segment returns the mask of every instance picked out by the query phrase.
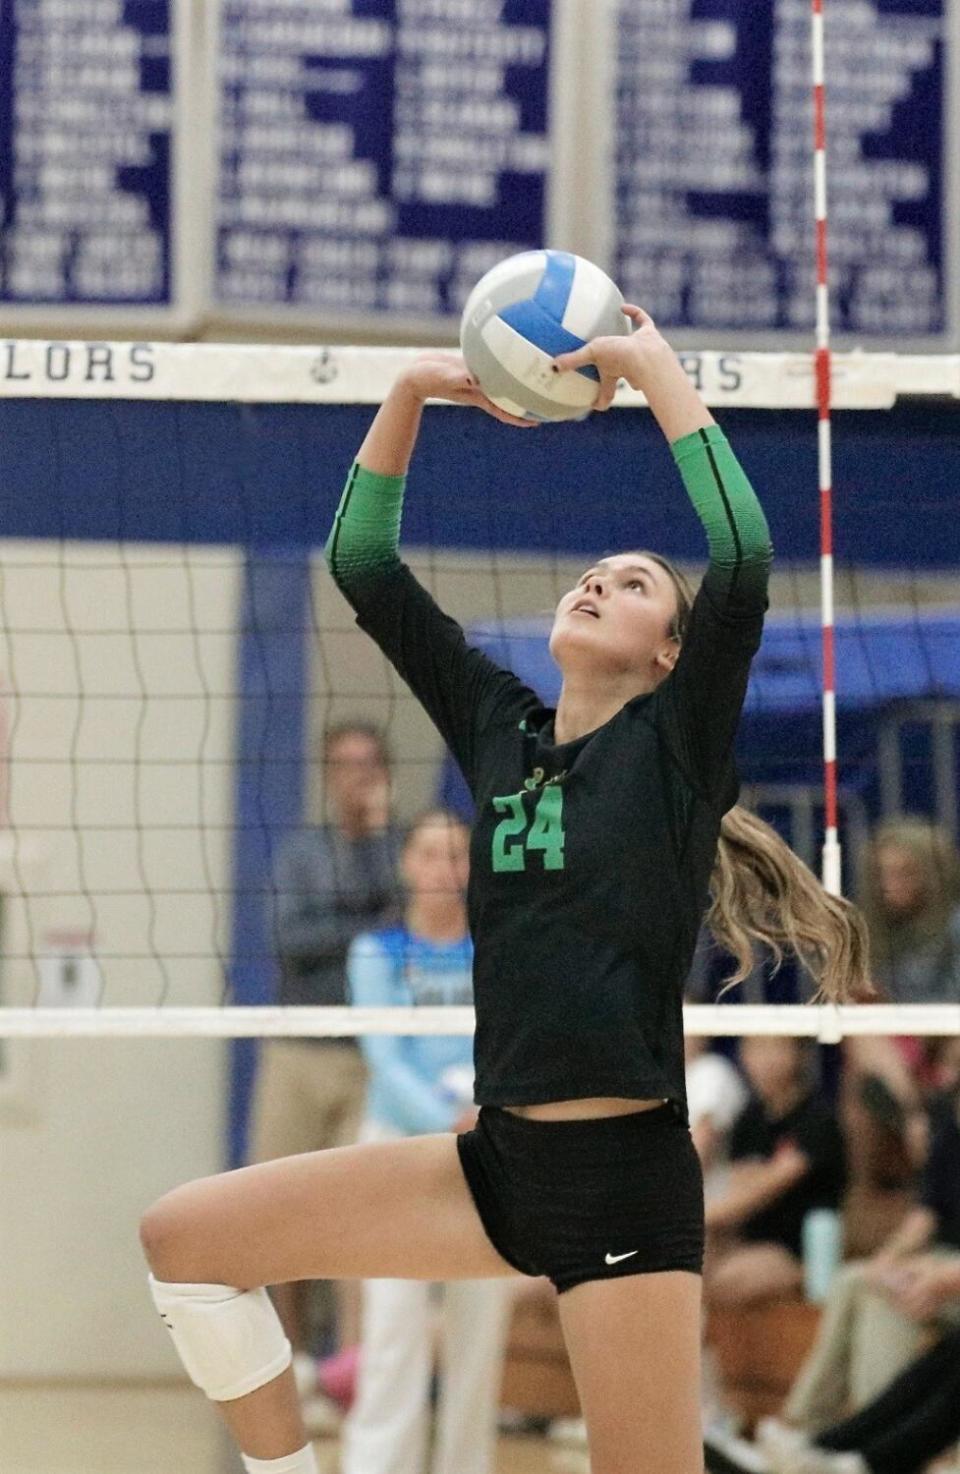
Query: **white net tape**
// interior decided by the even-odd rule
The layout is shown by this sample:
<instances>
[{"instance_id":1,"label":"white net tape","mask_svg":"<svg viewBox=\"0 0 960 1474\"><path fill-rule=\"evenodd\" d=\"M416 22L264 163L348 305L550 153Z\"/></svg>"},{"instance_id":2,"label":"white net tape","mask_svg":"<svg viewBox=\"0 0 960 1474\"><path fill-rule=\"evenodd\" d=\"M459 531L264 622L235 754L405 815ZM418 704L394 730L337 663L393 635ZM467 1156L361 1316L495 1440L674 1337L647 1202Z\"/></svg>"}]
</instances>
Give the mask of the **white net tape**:
<instances>
[{"instance_id":1,"label":"white net tape","mask_svg":"<svg viewBox=\"0 0 960 1474\"><path fill-rule=\"evenodd\" d=\"M270 403L375 404L381 402L399 371L421 350L403 348L297 347L59 342L26 340L6 343L6 360L0 363L0 398ZM735 351L684 352L680 355L708 404L733 408L813 409L816 403L813 361L809 354ZM960 354L916 355L856 351L834 354L834 405L836 409L888 409L902 396L960 397ZM622 385L615 403L623 408L644 404L643 395Z\"/></svg>"},{"instance_id":2,"label":"white net tape","mask_svg":"<svg viewBox=\"0 0 960 1474\"><path fill-rule=\"evenodd\" d=\"M474 1011L463 1007L370 1008L360 1007L235 1007L205 1007L50 1009L11 1008L0 1011L0 1037L214 1038L303 1037L309 1038L368 1035L473 1035ZM829 1044L853 1036L960 1036L960 1005L741 1005L685 1005L684 1030L691 1035L707 1037L760 1035L810 1037Z\"/></svg>"}]
</instances>

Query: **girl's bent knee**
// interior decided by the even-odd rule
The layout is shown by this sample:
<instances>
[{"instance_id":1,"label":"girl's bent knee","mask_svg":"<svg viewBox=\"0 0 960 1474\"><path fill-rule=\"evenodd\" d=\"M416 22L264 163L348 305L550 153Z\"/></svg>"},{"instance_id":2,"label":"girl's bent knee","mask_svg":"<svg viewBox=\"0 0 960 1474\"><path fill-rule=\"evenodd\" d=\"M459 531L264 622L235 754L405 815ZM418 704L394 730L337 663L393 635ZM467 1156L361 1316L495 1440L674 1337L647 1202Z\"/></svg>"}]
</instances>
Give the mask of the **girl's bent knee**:
<instances>
[{"instance_id":1,"label":"girl's bent knee","mask_svg":"<svg viewBox=\"0 0 960 1474\"><path fill-rule=\"evenodd\" d=\"M151 1269L158 1278L167 1280L166 1263L173 1231L172 1216L165 1207L166 1199L160 1199L146 1210L140 1221L139 1231L140 1243L146 1259Z\"/></svg>"},{"instance_id":2,"label":"girl's bent knee","mask_svg":"<svg viewBox=\"0 0 960 1474\"><path fill-rule=\"evenodd\" d=\"M140 1241L149 1266L158 1280L170 1282L190 1282L198 1279L192 1253L197 1241L197 1226L183 1197L182 1188L161 1197L145 1211L140 1223Z\"/></svg>"}]
</instances>

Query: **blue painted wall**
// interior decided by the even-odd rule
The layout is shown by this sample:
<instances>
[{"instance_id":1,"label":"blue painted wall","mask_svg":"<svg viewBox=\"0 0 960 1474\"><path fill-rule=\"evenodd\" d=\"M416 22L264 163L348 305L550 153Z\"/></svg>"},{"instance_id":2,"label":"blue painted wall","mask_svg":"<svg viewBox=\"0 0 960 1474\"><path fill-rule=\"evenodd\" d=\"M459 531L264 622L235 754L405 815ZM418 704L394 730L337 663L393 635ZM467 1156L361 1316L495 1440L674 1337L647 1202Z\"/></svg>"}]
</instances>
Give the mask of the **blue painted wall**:
<instances>
[{"instance_id":1,"label":"blue painted wall","mask_svg":"<svg viewBox=\"0 0 960 1474\"><path fill-rule=\"evenodd\" d=\"M236 743L235 819L230 1001L250 1006L272 1002L275 995L275 951L270 933L268 905L264 903L277 840L302 821L305 796L305 750L308 693L309 561L301 552L278 550L249 557L245 572L237 651L238 721ZM228 1157L231 1166L244 1161L248 1109L256 1055L255 1041L239 1039L231 1048Z\"/></svg>"},{"instance_id":2,"label":"blue painted wall","mask_svg":"<svg viewBox=\"0 0 960 1474\"><path fill-rule=\"evenodd\" d=\"M279 406L0 400L0 535L237 544L249 546L315 546L324 542L349 464L374 412L363 406ZM513 432L475 411L439 407L427 413L404 525L404 540L415 545L578 552L643 543L678 557L702 557L702 533L678 486L663 439L648 414L616 411L581 424ZM848 412L836 416L837 555L840 561L921 568L960 565L960 437L957 405L911 402L888 412ZM763 498L780 557L809 560L819 553L815 420L811 413L730 410L722 421Z\"/></svg>"}]
</instances>

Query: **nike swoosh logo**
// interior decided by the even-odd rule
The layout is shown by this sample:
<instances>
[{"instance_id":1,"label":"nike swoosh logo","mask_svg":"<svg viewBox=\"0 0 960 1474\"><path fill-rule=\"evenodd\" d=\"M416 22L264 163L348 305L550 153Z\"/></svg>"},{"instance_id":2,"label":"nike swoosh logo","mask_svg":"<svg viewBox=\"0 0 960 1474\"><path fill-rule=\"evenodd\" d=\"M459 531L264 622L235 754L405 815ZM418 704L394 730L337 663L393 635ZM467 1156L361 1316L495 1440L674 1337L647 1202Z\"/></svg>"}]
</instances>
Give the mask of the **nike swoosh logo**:
<instances>
[{"instance_id":1,"label":"nike swoosh logo","mask_svg":"<svg viewBox=\"0 0 960 1474\"><path fill-rule=\"evenodd\" d=\"M606 1254L605 1258L605 1262L609 1267L637 1254L639 1251L635 1250L622 1254L616 1255Z\"/></svg>"}]
</instances>

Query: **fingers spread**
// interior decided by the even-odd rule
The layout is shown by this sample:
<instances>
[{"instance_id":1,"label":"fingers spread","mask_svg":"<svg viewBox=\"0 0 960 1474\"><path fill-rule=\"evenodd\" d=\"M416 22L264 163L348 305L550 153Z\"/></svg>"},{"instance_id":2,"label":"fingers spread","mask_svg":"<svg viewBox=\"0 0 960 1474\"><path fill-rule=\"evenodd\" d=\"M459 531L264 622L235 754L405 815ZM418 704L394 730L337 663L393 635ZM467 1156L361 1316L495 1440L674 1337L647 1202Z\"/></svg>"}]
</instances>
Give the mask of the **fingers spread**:
<instances>
[{"instance_id":1,"label":"fingers spread","mask_svg":"<svg viewBox=\"0 0 960 1474\"><path fill-rule=\"evenodd\" d=\"M532 420L518 418L500 410L494 409L493 411L489 411L495 419L507 425L518 428L525 429L529 429L540 428L540 422Z\"/></svg>"},{"instance_id":2,"label":"fingers spread","mask_svg":"<svg viewBox=\"0 0 960 1474\"><path fill-rule=\"evenodd\" d=\"M624 303L621 309L623 313L627 317L638 326L654 326L653 320L647 312L636 304Z\"/></svg>"},{"instance_id":3,"label":"fingers spread","mask_svg":"<svg viewBox=\"0 0 960 1474\"><path fill-rule=\"evenodd\" d=\"M494 406L488 413L492 413L493 417L505 424L519 428L526 429L540 428L541 422L514 416Z\"/></svg>"},{"instance_id":4,"label":"fingers spread","mask_svg":"<svg viewBox=\"0 0 960 1474\"><path fill-rule=\"evenodd\" d=\"M478 389L471 401L494 418L503 423L520 428L538 428L539 421L529 420L513 415L497 406Z\"/></svg>"},{"instance_id":5,"label":"fingers spread","mask_svg":"<svg viewBox=\"0 0 960 1474\"><path fill-rule=\"evenodd\" d=\"M575 351L557 356L553 361L553 370L559 372L575 370L594 362L593 347L592 343L587 343L582 348Z\"/></svg>"}]
</instances>

